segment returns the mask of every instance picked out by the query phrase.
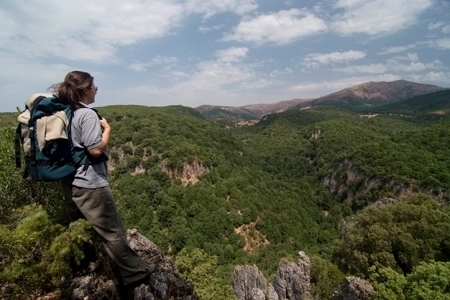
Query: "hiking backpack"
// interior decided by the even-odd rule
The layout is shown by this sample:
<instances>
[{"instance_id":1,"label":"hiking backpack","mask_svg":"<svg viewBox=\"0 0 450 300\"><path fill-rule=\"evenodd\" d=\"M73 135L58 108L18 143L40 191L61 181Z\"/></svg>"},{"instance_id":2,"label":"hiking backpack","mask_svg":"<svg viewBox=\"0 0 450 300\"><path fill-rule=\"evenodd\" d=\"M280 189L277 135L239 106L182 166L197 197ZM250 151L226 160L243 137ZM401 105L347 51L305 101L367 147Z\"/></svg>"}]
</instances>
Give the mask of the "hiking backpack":
<instances>
[{"instance_id":1,"label":"hiking backpack","mask_svg":"<svg viewBox=\"0 0 450 300\"><path fill-rule=\"evenodd\" d=\"M16 162L16 167L21 168L21 157L22 151L25 158L25 167L23 177L26 178L30 176L33 181L55 181L74 174L83 163L87 169L88 160L87 153L85 149L73 147L70 133L73 114L73 108L69 105L62 102L57 96L50 94L34 94L29 97L25 103L25 109L18 117L19 123L16 132L15 142Z\"/></svg>"}]
</instances>

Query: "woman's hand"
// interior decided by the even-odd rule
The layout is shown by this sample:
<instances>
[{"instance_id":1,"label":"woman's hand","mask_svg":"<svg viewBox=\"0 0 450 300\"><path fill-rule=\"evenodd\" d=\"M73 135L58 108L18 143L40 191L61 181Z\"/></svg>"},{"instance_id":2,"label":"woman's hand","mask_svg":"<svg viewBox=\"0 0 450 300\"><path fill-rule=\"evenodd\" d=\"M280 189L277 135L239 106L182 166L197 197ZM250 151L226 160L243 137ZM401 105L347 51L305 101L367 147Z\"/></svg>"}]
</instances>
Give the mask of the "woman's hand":
<instances>
[{"instance_id":1,"label":"woman's hand","mask_svg":"<svg viewBox=\"0 0 450 300\"><path fill-rule=\"evenodd\" d=\"M107 129L111 129L110 125L108 123L105 118L101 118L103 119L100 119L100 124L103 130Z\"/></svg>"}]
</instances>

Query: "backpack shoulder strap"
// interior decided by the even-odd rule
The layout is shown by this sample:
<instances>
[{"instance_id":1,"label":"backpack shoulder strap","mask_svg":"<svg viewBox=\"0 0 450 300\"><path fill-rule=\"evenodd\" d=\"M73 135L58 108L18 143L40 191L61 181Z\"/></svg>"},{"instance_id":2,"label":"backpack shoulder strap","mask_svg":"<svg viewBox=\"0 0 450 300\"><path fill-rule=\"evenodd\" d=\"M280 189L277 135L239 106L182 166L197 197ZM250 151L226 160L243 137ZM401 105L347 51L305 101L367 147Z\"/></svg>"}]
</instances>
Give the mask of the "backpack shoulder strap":
<instances>
[{"instance_id":1,"label":"backpack shoulder strap","mask_svg":"<svg viewBox=\"0 0 450 300\"><path fill-rule=\"evenodd\" d=\"M76 156L79 161L81 161L83 166L83 170L86 171L89 165L91 165L107 161L109 160L108 156L104 153L102 153L99 157L95 157L89 154L88 150L84 148L73 148L74 156ZM89 109L95 112L100 120L104 118L100 115L97 109L85 106L81 106L76 109Z\"/></svg>"},{"instance_id":2,"label":"backpack shoulder strap","mask_svg":"<svg viewBox=\"0 0 450 300\"><path fill-rule=\"evenodd\" d=\"M76 108L79 109L89 109L94 111L97 115L99 119L99 120L103 119L101 115L99 113L97 109L89 107L83 106Z\"/></svg>"}]
</instances>

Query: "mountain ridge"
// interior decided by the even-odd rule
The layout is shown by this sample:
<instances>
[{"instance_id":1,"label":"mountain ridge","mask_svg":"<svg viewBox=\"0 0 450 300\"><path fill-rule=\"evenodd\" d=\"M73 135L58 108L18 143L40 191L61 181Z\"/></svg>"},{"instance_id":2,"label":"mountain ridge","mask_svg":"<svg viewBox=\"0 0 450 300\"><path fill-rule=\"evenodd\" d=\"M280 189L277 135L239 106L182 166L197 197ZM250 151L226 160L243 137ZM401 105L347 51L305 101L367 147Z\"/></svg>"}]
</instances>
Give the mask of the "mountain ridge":
<instances>
[{"instance_id":1,"label":"mountain ridge","mask_svg":"<svg viewBox=\"0 0 450 300\"><path fill-rule=\"evenodd\" d=\"M350 87L328 95L320 97L310 102L311 106L336 105L369 106L386 104L396 102L410 98L431 93L446 89L438 86L413 82L404 80L396 80L398 81L386 82L374 82L372 81Z\"/></svg>"},{"instance_id":2,"label":"mountain ridge","mask_svg":"<svg viewBox=\"0 0 450 300\"><path fill-rule=\"evenodd\" d=\"M276 102L275 103L246 105L238 107L224 106L204 105L194 108L208 119L216 120L230 119L241 120L260 119L264 116L273 113L278 113L290 109L301 109L328 106L326 107L334 107L351 109L375 106L397 102L402 100L427 94L448 89L434 85L420 83L404 80L403 79L389 82L382 81L377 83L372 81L352 86L327 95L312 99L306 99L298 98Z\"/></svg>"}]
</instances>

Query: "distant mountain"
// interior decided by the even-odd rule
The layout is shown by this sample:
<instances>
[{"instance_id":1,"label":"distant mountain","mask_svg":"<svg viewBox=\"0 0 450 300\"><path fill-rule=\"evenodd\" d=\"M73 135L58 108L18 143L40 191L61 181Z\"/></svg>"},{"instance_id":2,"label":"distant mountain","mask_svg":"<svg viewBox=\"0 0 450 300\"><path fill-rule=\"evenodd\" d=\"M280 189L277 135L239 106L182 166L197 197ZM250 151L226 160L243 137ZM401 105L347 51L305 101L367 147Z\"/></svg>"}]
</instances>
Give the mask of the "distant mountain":
<instances>
[{"instance_id":1,"label":"distant mountain","mask_svg":"<svg viewBox=\"0 0 450 300\"><path fill-rule=\"evenodd\" d=\"M397 102L402 100L435 92L445 90L445 88L433 85L423 84L402 80L396 80L398 81L386 82L370 82L357 85L342 90L316 99L299 106L300 107L308 106L315 107L320 106L345 108L351 110L359 109L365 107L380 105Z\"/></svg>"},{"instance_id":2,"label":"distant mountain","mask_svg":"<svg viewBox=\"0 0 450 300\"><path fill-rule=\"evenodd\" d=\"M259 119L260 117L255 113L243 107L221 106L208 105L204 105L194 108L206 118L215 120L222 119L233 119L246 120Z\"/></svg>"},{"instance_id":3,"label":"distant mountain","mask_svg":"<svg viewBox=\"0 0 450 300\"><path fill-rule=\"evenodd\" d=\"M251 120L259 120L264 116L272 113L276 113L281 112L296 106L300 104L310 100L304 99L294 99L268 104L259 104L249 105L238 107L226 106L222 106L204 105L194 108L198 111L205 117L208 119L219 120L217 119Z\"/></svg>"},{"instance_id":4,"label":"distant mountain","mask_svg":"<svg viewBox=\"0 0 450 300\"><path fill-rule=\"evenodd\" d=\"M258 104L243 106L243 108L252 112L257 116L261 118L266 115L273 113L277 113L285 111L291 108L303 103L306 103L311 100L305 99L291 99L293 100L288 100L270 104Z\"/></svg>"},{"instance_id":5,"label":"distant mountain","mask_svg":"<svg viewBox=\"0 0 450 300\"><path fill-rule=\"evenodd\" d=\"M297 99L289 100L268 104L257 104L238 107L225 106L203 105L194 109L198 111L206 118L217 122L234 123L238 121L260 120L264 116L269 114L282 112L291 109L296 109L322 107L334 107L341 108L352 111L358 111L373 107L396 102L411 98L445 90L445 88L433 85L417 83L404 80L398 80L390 82L369 82L353 86L319 98L313 99Z\"/></svg>"}]
</instances>

